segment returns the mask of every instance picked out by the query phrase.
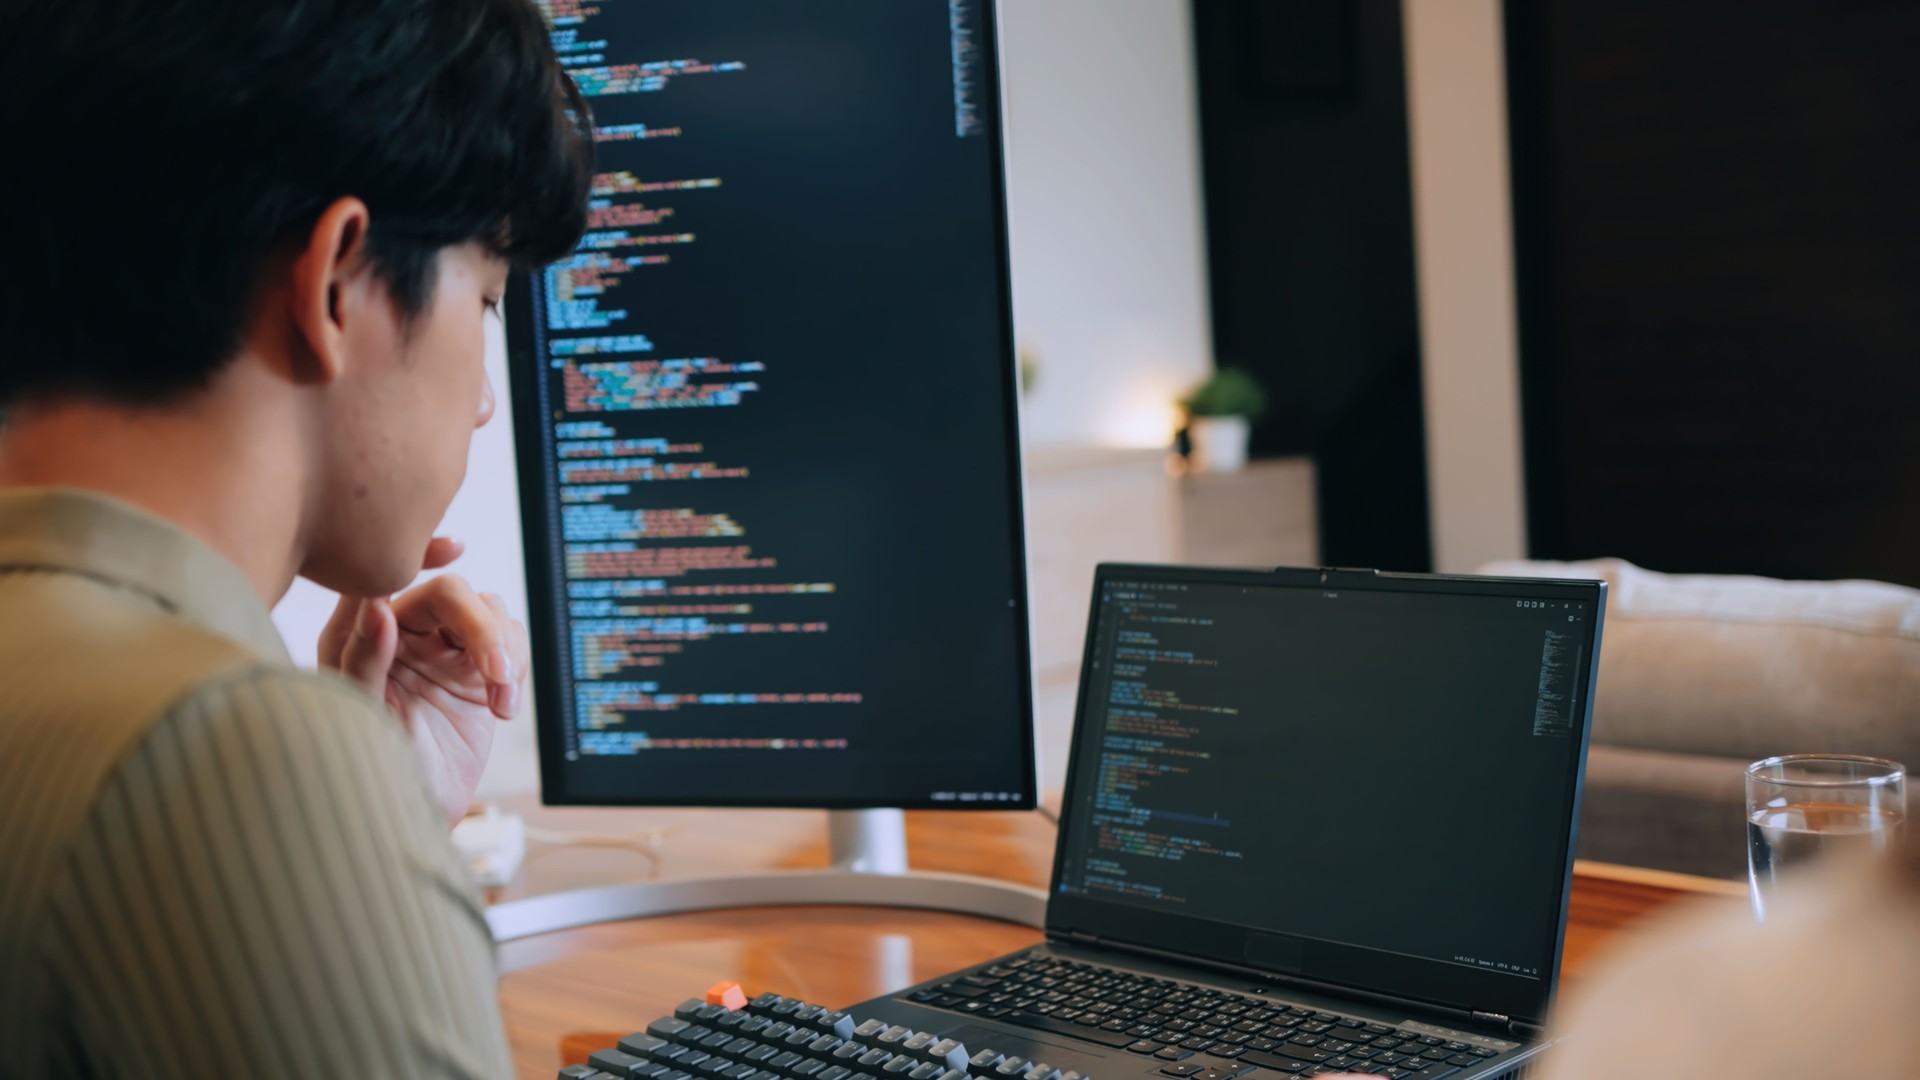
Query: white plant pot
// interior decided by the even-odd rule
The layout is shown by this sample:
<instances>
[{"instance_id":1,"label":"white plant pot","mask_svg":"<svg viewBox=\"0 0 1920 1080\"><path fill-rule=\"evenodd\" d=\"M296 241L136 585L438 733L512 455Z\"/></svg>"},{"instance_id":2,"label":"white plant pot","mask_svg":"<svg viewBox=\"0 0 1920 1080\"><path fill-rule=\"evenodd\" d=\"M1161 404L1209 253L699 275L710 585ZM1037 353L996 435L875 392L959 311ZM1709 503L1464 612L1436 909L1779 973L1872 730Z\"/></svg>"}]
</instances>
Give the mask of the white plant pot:
<instances>
[{"instance_id":1,"label":"white plant pot","mask_svg":"<svg viewBox=\"0 0 1920 1080\"><path fill-rule=\"evenodd\" d=\"M1246 464L1250 425L1244 416L1197 418L1190 423L1188 432L1192 451L1191 460L1198 471L1228 473L1241 471Z\"/></svg>"}]
</instances>

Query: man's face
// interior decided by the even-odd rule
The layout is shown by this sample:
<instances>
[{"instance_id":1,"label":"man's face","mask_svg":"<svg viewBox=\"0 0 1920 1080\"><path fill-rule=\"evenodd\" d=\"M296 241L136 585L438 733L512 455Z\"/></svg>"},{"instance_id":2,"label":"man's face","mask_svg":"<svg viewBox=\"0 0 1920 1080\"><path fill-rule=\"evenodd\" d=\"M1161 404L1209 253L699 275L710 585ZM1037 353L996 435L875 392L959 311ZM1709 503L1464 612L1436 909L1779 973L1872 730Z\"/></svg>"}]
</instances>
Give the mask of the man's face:
<instances>
[{"instance_id":1,"label":"man's face","mask_svg":"<svg viewBox=\"0 0 1920 1080\"><path fill-rule=\"evenodd\" d=\"M401 588L418 573L426 546L464 477L472 433L491 418L495 401L484 366L485 323L504 291L509 266L475 243L442 250L430 301L409 323L389 302L380 308L392 316L363 320L349 331L347 373L332 389L328 402L328 430L321 432L323 470L308 560L302 574L340 592L380 596Z\"/></svg>"}]
</instances>

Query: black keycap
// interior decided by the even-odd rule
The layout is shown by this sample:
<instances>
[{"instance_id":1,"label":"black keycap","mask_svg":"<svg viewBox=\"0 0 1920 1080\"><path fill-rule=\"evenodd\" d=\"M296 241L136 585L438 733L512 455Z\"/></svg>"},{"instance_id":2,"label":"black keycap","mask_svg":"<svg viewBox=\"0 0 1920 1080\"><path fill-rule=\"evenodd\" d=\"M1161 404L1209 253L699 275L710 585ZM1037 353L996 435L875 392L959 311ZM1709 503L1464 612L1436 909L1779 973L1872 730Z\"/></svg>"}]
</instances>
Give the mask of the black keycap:
<instances>
[{"instance_id":1,"label":"black keycap","mask_svg":"<svg viewBox=\"0 0 1920 1080\"><path fill-rule=\"evenodd\" d=\"M1006 1022L1028 1027L1060 1033L1113 1048L1123 1047L1134 1040L1121 1033L1103 1031L1096 1028L1087 1028L1070 1021L1062 1021L1032 1012L1015 1011L1001 1018Z\"/></svg>"},{"instance_id":2,"label":"black keycap","mask_svg":"<svg viewBox=\"0 0 1920 1080\"><path fill-rule=\"evenodd\" d=\"M1445 1048L1440 1047L1426 1049L1419 1056L1422 1058L1435 1061L1441 1061L1446 1060L1451 1056Z\"/></svg>"},{"instance_id":3,"label":"black keycap","mask_svg":"<svg viewBox=\"0 0 1920 1080\"><path fill-rule=\"evenodd\" d=\"M948 1071L944 1064L924 1061L913 1068L908 1074L908 1080L933 1080Z\"/></svg>"},{"instance_id":4,"label":"black keycap","mask_svg":"<svg viewBox=\"0 0 1920 1080\"><path fill-rule=\"evenodd\" d=\"M1209 1052L1216 1057L1230 1060L1236 1059L1247 1053L1247 1048L1243 1046L1231 1046L1223 1048L1217 1047Z\"/></svg>"},{"instance_id":5,"label":"black keycap","mask_svg":"<svg viewBox=\"0 0 1920 1080\"><path fill-rule=\"evenodd\" d=\"M1157 1051L1153 1056L1158 1059L1169 1061L1181 1061L1193 1056L1194 1052L1175 1046L1170 1046Z\"/></svg>"},{"instance_id":6,"label":"black keycap","mask_svg":"<svg viewBox=\"0 0 1920 1080\"><path fill-rule=\"evenodd\" d=\"M1476 1057L1485 1058L1490 1058L1497 1055L1497 1051L1485 1048L1474 1048L1467 1051Z\"/></svg>"},{"instance_id":7,"label":"black keycap","mask_svg":"<svg viewBox=\"0 0 1920 1080\"><path fill-rule=\"evenodd\" d=\"M676 1017L690 1021L694 1020L700 1012L706 1008L708 1003L698 998L690 998L677 1005L673 1013Z\"/></svg>"},{"instance_id":8,"label":"black keycap","mask_svg":"<svg viewBox=\"0 0 1920 1080\"><path fill-rule=\"evenodd\" d=\"M1359 1027L1336 1026L1329 1034L1332 1038L1342 1041L1357 1043L1364 1043L1369 1041L1373 1036Z\"/></svg>"},{"instance_id":9,"label":"black keycap","mask_svg":"<svg viewBox=\"0 0 1920 1080\"><path fill-rule=\"evenodd\" d=\"M696 1020L703 1023L708 1023L716 1020L729 1012L723 1005L708 1004L702 1007L695 1015Z\"/></svg>"},{"instance_id":10,"label":"black keycap","mask_svg":"<svg viewBox=\"0 0 1920 1080\"><path fill-rule=\"evenodd\" d=\"M728 1011L714 1019L712 1023L716 1028L724 1030L733 1030L739 1028L748 1020L752 1018L751 1014L743 1011Z\"/></svg>"},{"instance_id":11,"label":"black keycap","mask_svg":"<svg viewBox=\"0 0 1920 1080\"><path fill-rule=\"evenodd\" d=\"M758 1071L752 1064L737 1064L722 1071L721 1075L724 1080L746 1080Z\"/></svg>"},{"instance_id":12,"label":"black keycap","mask_svg":"<svg viewBox=\"0 0 1920 1080\"><path fill-rule=\"evenodd\" d=\"M727 1043L722 1050L727 1056L738 1058L760 1045L750 1038L738 1037Z\"/></svg>"},{"instance_id":13,"label":"black keycap","mask_svg":"<svg viewBox=\"0 0 1920 1080\"><path fill-rule=\"evenodd\" d=\"M778 1054L765 1063L768 1070L784 1074L794 1065L805 1059L800 1054L790 1051L786 1051Z\"/></svg>"},{"instance_id":14,"label":"black keycap","mask_svg":"<svg viewBox=\"0 0 1920 1080\"><path fill-rule=\"evenodd\" d=\"M758 1064L778 1055L781 1051L776 1047L772 1046L760 1045L744 1053L743 1057L746 1061Z\"/></svg>"},{"instance_id":15,"label":"black keycap","mask_svg":"<svg viewBox=\"0 0 1920 1080\"><path fill-rule=\"evenodd\" d=\"M1430 1035L1418 1036L1418 1040L1422 1045L1435 1046L1443 1045L1446 1040Z\"/></svg>"},{"instance_id":16,"label":"black keycap","mask_svg":"<svg viewBox=\"0 0 1920 1080\"><path fill-rule=\"evenodd\" d=\"M798 1010L803 1007L804 1003L796 1000L788 999L775 1004L769 1011L772 1015L789 1018Z\"/></svg>"},{"instance_id":17,"label":"black keycap","mask_svg":"<svg viewBox=\"0 0 1920 1080\"><path fill-rule=\"evenodd\" d=\"M1204 1070L1204 1066L1196 1063L1170 1065L1160 1070L1161 1073L1168 1076L1181 1078L1194 1076Z\"/></svg>"},{"instance_id":18,"label":"black keycap","mask_svg":"<svg viewBox=\"0 0 1920 1080\"><path fill-rule=\"evenodd\" d=\"M871 1018L859 1024L855 1029L853 1038L867 1039L887 1029L889 1025L883 1021Z\"/></svg>"},{"instance_id":19,"label":"black keycap","mask_svg":"<svg viewBox=\"0 0 1920 1080\"><path fill-rule=\"evenodd\" d=\"M828 1012L825 1008L816 1004L805 1004L793 1013L792 1020L797 1023L811 1025L821 1016Z\"/></svg>"},{"instance_id":20,"label":"black keycap","mask_svg":"<svg viewBox=\"0 0 1920 1080\"><path fill-rule=\"evenodd\" d=\"M902 1076L922 1063L911 1057L904 1055L897 1055L882 1066L881 1071L883 1079L889 1076Z\"/></svg>"},{"instance_id":21,"label":"black keycap","mask_svg":"<svg viewBox=\"0 0 1920 1080\"><path fill-rule=\"evenodd\" d=\"M814 1021L814 1027L843 1039L853 1037L854 1025L852 1016L844 1011L830 1011L824 1013Z\"/></svg>"},{"instance_id":22,"label":"black keycap","mask_svg":"<svg viewBox=\"0 0 1920 1080\"><path fill-rule=\"evenodd\" d=\"M1147 1039L1143 1039L1129 1045L1125 1049L1131 1052L1144 1055L1153 1054L1164 1048L1164 1044Z\"/></svg>"},{"instance_id":23,"label":"black keycap","mask_svg":"<svg viewBox=\"0 0 1920 1080\"><path fill-rule=\"evenodd\" d=\"M864 1069L876 1069L892 1060L894 1055L890 1051L876 1047L870 1050L858 1059L858 1065Z\"/></svg>"},{"instance_id":24,"label":"black keycap","mask_svg":"<svg viewBox=\"0 0 1920 1080\"><path fill-rule=\"evenodd\" d=\"M757 996L748 1003L749 1010L760 1011L770 1009L784 1000L783 996L769 992Z\"/></svg>"},{"instance_id":25,"label":"black keycap","mask_svg":"<svg viewBox=\"0 0 1920 1080\"><path fill-rule=\"evenodd\" d=\"M685 1071L677 1069L672 1069L661 1075L657 1080L692 1080L691 1074Z\"/></svg>"},{"instance_id":26,"label":"black keycap","mask_svg":"<svg viewBox=\"0 0 1920 1080\"><path fill-rule=\"evenodd\" d=\"M1443 1043L1446 1049L1460 1053L1464 1053L1470 1049L1469 1045L1462 1042L1454 1041L1450 1041Z\"/></svg>"},{"instance_id":27,"label":"black keycap","mask_svg":"<svg viewBox=\"0 0 1920 1080\"><path fill-rule=\"evenodd\" d=\"M754 1015L745 1020L738 1029L742 1034L753 1035L761 1032L768 1028L773 1022L769 1017L758 1015Z\"/></svg>"},{"instance_id":28,"label":"black keycap","mask_svg":"<svg viewBox=\"0 0 1920 1080\"><path fill-rule=\"evenodd\" d=\"M783 1040L795 1030L794 1025L785 1021L778 1021L771 1024L760 1033L758 1037L763 1041L770 1043L775 1043Z\"/></svg>"},{"instance_id":29,"label":"black keycap","mask_svg":"<svg viewBox=\"0 0 1920 1080\"><path fill-rule=\"evenodd\" d=\"M649 1024L646 1030L646 1034L665 1040L670 1040L692 1026L688 1021L675 1017L664 1017Z\"/></svg>"},{"instance_id":30,"label":"black keycap","mask_svg":"<svg viewBox=\"0 0 1920 1080\"><path fill-rule=\"evenodd\" d=\"M984 1071L995 1067L1006 1059L1004 1055L988 1047L976 1053L969 1059L968 1068L976 1072Z\"/></svg>"},{"instance_id":31,"label":"black keycap","mask_svg":"<svg viewBox=\"0 0 1920 1080\"><path fill-rule=\"evenodd\" d=\"M993 1075L999 1077L1003 1080L1011 1080L1024 1074L1030 1063L1019 1057L1004 1058L1001 1063L994 1068Z\"/></svg>"},{"instance_id":32,"label":"black keycap","mask_svg":"<svg viewBox=\"0 0 1920 1080\"><path fill-rule=\"evenodd\" d=\"M852 1070L838 1064L829 1066L817 1075L815 1080L845 1080L852 1075Z\"/></svg>"},{"instance_id":33,"label":"black keycap","mask_svg":"<svg viewBox=\"0 0 1920 1080\"><path fill-rule=\"evenodd\" d=\"M809 1080L827 1067L827 1063L817 1059L807 1059L789 1068L786 1073L797 1080Z\"/></svg>"},{"instance_id":34,"label":"black keycap","mask_svg":"<svg viewBox=\"0 0 1920 1080\"><path fill-rule=\"evenodd\" d=\"M943 1037L927 1050L927 1059L943 1066L943 1070L967 1070L970 1058L970 1053L964 1044L957 1040Z\"/></svg>"},{"instance_id":35,"label":"black keycap","mask_svg":"<svg viewBox=\"0 0 1920 1080\"><path fill-rule=\"evenodd\" d=\"M645 1064L642 1059L617 1049L604 1049L591 1053L587 1062L595 1069L611 1073L619 1077L626 1077L634 1067Z\"/></svg>"},{"instance_id":36,"label":"black keycap","mask_svg":"<svg viewBox=\"0 0 1920 1080\"><path fill-rule=\"evenodd\" d=\"M1215 1040L1196 1037L1191 1037L1182 1041L1178 1044L1183 1048L1195 1051L1205 1051L1217 1044Z\"/></svg>"},{"instance_id":37,"label":"black keycap","mask_svg":"<svg viewBox=\"0 0 1920 1080\"><path fill-rule=\"evenodd\" d=\"M931 1032L917 1032L903 1042L899 1049L903 1051L924 1059L924 1051L939 1038Z\"/></svg>"},{"instance_id":38,"label":"black keycap","mask_svg":"<svg viewBox=\"0 0 1920 1080\"><path fill-rule=\"evenodd\" d=\"M1058 1068L1046 1063L1036 1063L1024 1075L1023 1080L1059 1080L1062 1074Z\"/></svg>"},{"instance_id":39,"label":"black keycap","mask_svg":"<svg viewBox=\"0 0 1920 1080\"><path fill-rule=\"evenodd\" d=\"M1286 1057L1317 1064L1325 1061L1333 1055L1311 1047L1299 1046L1287 1044L1280 1047L1276 1052Z\"/></svg>"},{"instance_id":40,"label":"black keycap","mask_svg":"<svg viewBox=\"0 0 1920 1080\"><path fill-rule=\"evenodd\" d=\"M1375 1024L1366 1024L1364 1030L1373 1035L1378 1036L1389 1035L1393 1030L1383 1025Z\"/></svg>"},{"instance_id":41,"label":"black keycap","mask_svg":"<svg viewBox=\"0 0 1920 1080\"><path fill-rule=\"evenodd\" d=\"M1449 1064L1462 1067L1468 1067L1478 1065L1481 1060L1471 1055L1462 1053L1453 1056L1446 1059Z\"/></svg>"},{"instance_id":42,"label":"black keycap","mask_svg":"<svg viewBox=\"0 0 1920 1080\"><path fill-rule=\"evenodd\" d=\"M873 1048L862 1043L850 1041L833 1050L831 1055L835 1060L843 1062L854 1062Z\"/></svg>"},{"instance_id":43,"label":"black keycap","mask_svg":"<svg viewBox=\"0 0 1920 1080\"><path fill-rule=\"evenodd\" d=\"M912 1029L899 1025L893 1025L883 1030L871 1040L875 1045L893 1050L897 1049L916 1033Z\"/></svg>"},{"instance_id":44,"label":"black keycap","mask_svg":"<svg viewBox=\"0 0 1920 1080\"><path fill-rule=\"evenodd\" d=\"M700 1041L699 1045L709 1050L716 1050L726 1046L737 1038L730 1032L716 1031L711 1033Z\"/></svg>"},{"instance_id":45,"label":"black keycap","mask_svg":"<svg viewBox=\"0 0 1920 1080\"><path fill-rule=\"evenodd\" d=\"M1407 1055L1391 1051L1387 1051L1375 1055L1372 1060L1382 1065L1394 1065L1410 1059Z\"/></svg>"},{"instance_id":46,"label":"black keycap","mask_svg":"<svg viewBox=\"0 0 1920 1080\"><path fill-rule=\"evenodd\" d=\"M1288 1044L1303 1047L1319 1046L1326 1038L1320 1035L1302 1034L1288 1040Z\"/></svg>"},{"instance_id":47,"label":"black keycap","mask_svg":"<svg viewBox=\"0 0 1920 1080\"><path fill-rule=\"evenodd\" d=\"M655 1053L669 1044L664 1040L643 1032L635 1032L619 1040L618 1049L633 1056L651 1058Z\"/></svg>"},{"instance_id":48,"label":"black keycap","mask_svg":"<svg viewBox=\"0 0 1920 1080\"><path fill-rule=\"evenodd\" d=\"M1392 1049L1402 1045L1404 1041L1388 1036L1383 1036L1372 1041L1370 1045L1380 1049Z\"/></svg>"},{"instance_id":49,"label":"black keycap","mask_svg":"<svg viewBox=\"0 0 1920 1080\"><path fill-rule=\"evenodd\" d=\"M847 1041L836 1035L826 1034L817 1037L806 1044L806 1052L812 1056L824 1058L843 1045Z\"/></svg>"},{"instance_id":50,"label":"black keycap","mask_svg":"<svg viewBox=\"0 0 1920 1080\"><path fill-rule=\"evenodd\" d=\"M698 1070L712 1076L717 1076L738 1065L734 1060L719 1056L712 1056L698 1066Z\"/></svg>"}]
</instances>

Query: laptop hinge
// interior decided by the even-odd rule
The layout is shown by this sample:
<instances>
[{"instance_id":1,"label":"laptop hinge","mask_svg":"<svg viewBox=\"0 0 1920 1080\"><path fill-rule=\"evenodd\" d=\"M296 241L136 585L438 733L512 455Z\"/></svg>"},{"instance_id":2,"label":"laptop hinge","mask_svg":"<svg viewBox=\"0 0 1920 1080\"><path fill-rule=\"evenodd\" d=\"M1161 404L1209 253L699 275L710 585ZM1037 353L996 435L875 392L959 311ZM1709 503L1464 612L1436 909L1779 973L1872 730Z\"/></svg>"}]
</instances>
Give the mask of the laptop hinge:
<instances>
[{"instance_id":1,"label":"laptop hinge","mask_svg":"<svg viewBox=\"0 0 1920 1080\"><path fill-rule=\"evenodd\" d=\"M1473 1019L1480 1022L1511 1027L1513 1022L1508 1015L1475 1010L1471 1012Z\"/></svg>"},{"instance_id":2,"label":"laptop hinge","mask_svg":"<svg viewBox=\"0 0 1920 1080\"><path fill-rule=\"evenodd\" d=\"M1543 1033L1542 1025L1518 1020L1508 1021L1507 1028L1509 1034L1524 1040L1531 1040L1538 1039Z\"/></svg>"},{"instance_id":3,"label":"laptop hinge","mask_svg":"<svg viewBox=\"0 0 1920 1080\"><path fill-rule=\"evenodd\" d=\"M1066 940L1074 944L1083 945L1097 945L1101 942L1098 936L1078 931L1067 931L1064 936Z\"/></svg>"}]
</instances>

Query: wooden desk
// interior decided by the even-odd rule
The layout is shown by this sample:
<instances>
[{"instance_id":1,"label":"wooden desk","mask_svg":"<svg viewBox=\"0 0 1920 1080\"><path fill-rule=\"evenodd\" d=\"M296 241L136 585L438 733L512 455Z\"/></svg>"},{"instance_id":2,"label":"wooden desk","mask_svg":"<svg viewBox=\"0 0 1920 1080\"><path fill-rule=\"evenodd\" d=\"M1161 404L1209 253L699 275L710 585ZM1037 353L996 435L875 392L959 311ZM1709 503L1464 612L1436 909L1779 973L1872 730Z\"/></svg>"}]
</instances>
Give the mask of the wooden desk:
<instances>
[{"instance_id":1,"label":"wooden desk","mask_svg":"<svg viewBox=\"0 0 1920 1080\"><path fill-rule=\"evenodd\" d=\"M605 924L513 942L503 947L502 1007L519 1076L546 1080L563 1064L562 1044L604 1047L720 979L736 979L752 993L770 990L835 1006L847 1005L1037 942L1041 935L1030 929L972 917L915 911L850 908L757 908ZM530 799L514 807L540 828L626 835L653 825L672 830L659 845L660 875L677 876L774 867L825 866L825 814L795 811L619 811L541 809ZM916 868L994 876L1043 887L1050 876L1054 828L1037 813L909 813L908 828ZM1564 966L1571 980L1628 925L1683 897L1742 898L1741 885L1651 871L1583 864L1577 867ZM533 844L522 880L500 895L505 898L646 878L650 862L637 854L604 848L558 848Z\"/></svg>"}]
</instances>

